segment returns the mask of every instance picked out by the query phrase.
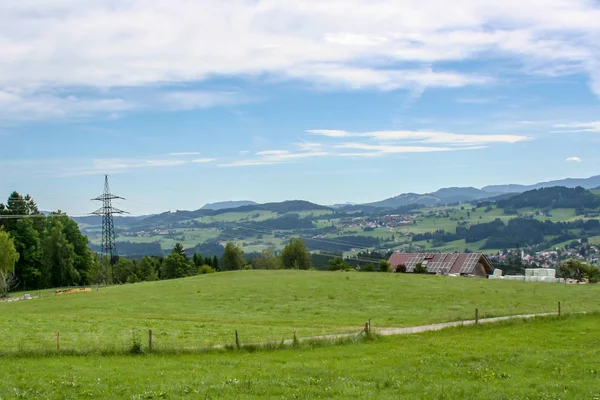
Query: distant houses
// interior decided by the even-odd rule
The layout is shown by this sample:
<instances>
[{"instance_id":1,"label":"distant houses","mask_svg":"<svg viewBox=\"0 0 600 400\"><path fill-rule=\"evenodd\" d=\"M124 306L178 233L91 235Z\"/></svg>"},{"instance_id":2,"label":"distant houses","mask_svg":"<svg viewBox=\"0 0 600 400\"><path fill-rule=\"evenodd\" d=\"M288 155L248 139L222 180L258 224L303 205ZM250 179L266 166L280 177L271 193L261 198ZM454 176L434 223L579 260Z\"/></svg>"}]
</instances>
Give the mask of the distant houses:
<instances>
[{"instance_id":1,"label":"distant houses","mask_svg":"<svg viewBox=\"0 0 600 400\"><path fill-rule=\"evenodd\" d=\"M420 265L427 268L428 273L456 275L470 275L485 278L493 272L494 268L491 263L483 253L405 253L397 252L392 254L388 260L394 273L402 271L409 272L414 272L415 266Z\"/></svg>"}]
</instances>

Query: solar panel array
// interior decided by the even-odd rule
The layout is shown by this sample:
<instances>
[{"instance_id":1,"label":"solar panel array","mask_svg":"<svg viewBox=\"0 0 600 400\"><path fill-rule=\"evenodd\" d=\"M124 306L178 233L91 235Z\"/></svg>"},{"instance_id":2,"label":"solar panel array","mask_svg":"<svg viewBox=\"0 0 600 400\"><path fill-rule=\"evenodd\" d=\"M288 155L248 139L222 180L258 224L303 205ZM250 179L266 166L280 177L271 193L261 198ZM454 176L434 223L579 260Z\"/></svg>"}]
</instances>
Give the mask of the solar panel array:
<instances>
[{"instance_id":1,"label":"solar panel array","mask_svg":"<svg viewBox=\"0 0 600 400\"><path fill-rule=\"evenodd\" d=\"M480 254L476 253L469 253L465 261L460 269L459 273L464 273L466 274L473 273L475 265L477 264L480 258Z\"/></svg>"},{"instance_id":2,"label":"solar panel array","mask_svg":"<svg viewBox=\"0 0 600 400\"><path fill-rule=\"evenodd\" d=\"M439 272L443 272L442 267L442 262L437 261L435 262L430 262L426 265L427 267L428 272L435 272L435 273Z\"/></svg>"},{"instance_id":3,"label":"solar panel array","mask_svg":"<svg viewBox=\"0 0 600 400\"><path fill-rule=\"evenodd\" d=\"M422 263L425 258L425 255L421 254L418 255L409 259L406 264L406 271L409 272L413 272L414 268L418 263Z\"/></svg>"},{"instance_id":4,"label":"solar panel array","mask_svg":"<svg viewBox=\"0 0 600 400\"><path fill-rule=\"evenodd\" d=\"M453 253L451 254L447 254L444 260L442 268L445 272L449 272L458 258L459 257L459 253ZM447 257L450 256L450 258Z\"/></svg>"}]
</instances>

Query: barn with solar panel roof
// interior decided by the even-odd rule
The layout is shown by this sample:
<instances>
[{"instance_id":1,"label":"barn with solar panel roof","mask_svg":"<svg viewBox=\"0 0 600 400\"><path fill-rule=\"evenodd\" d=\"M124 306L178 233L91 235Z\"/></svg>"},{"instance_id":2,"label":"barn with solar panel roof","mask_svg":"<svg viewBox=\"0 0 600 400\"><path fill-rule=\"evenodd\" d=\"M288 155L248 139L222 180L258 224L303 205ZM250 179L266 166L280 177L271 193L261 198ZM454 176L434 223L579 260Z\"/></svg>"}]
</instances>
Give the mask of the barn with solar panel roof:
<instances>
[{"instance_id":1,"label":"barn with solar panel roof","mask_svg":"<svg viewBox=\"0 0 600 400\"><path fill-rule=\"evenodd\" d=\"M399 267L404 266L407 272L413 272L416 265L419 264L427 268L428 273L437 274L470 275L485 278L492 273L494 268L491 263L483 253L405 253L397 252L390 255L389 262L394 273L399 269Z\"/></svg>"}]
</instances>

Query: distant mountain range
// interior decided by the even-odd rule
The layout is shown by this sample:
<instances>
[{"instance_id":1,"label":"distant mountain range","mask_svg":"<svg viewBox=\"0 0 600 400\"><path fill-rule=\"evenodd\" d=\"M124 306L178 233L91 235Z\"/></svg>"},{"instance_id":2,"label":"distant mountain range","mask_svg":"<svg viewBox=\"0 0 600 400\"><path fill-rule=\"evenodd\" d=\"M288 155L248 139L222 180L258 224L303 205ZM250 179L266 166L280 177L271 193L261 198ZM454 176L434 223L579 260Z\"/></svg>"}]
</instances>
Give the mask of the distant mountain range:
<instances>
[{"instance_id":1,"label":"distant mountain range","mask_svg":"<svg viewBox=\"0 0 600 400\"><path fill-rule=\"evenodd\" d=\"M596 175L588 178L568 178L564 179L538 183L531 185L518 185L514 184L502 185L491 185L483 187L482 190L487 192L504 193L521 193L527 191L546 187L563 186L569 188L574 188L578 186L588 189L592 189L600 187L600 175Z\"/></svg>"},{"instance_id":2,"label":"distant mountain range","mask_svg":"<svg viewBox=\"0 0 600 400\"><path fill-rule=\"evenodd\" d=\"M252 201L246 200L242 200L240 201L225 201L205 204L201 209L206 210L218 210L235 208L243 206L253 205L257 205L258 203Z\"/></svg>"},{"instance_id":3,"label":"distant mountain range","mask_svg":"<svg viewBox=\"0 0 600 400\"><path fill-rule=\"evenodd\" d=\"M542 182L531 185L520 185L516 184L498 185L490 185L479 189L472 187L457 187L443 188L431 193L422 194L412 193L406 193L380 201L363 204L368 206L384 208L396 208L414 204L429 205L442 204L489 199L497 200L508 197L507 195L522 193L531 190L549 187L562 186L569 188L582 187L586 189L592 189L600 186L600 175L587 178L576 179L570 178L546 182Z\"/></svg>"},{"instance_id":4,"label":"distant mountain range","mask_svg":"<svg viewBox=\"0 0 600 400\"><path fill-rule=\"evenodd\" d=\"M487 198L501 194L501 192L494 193L471 187L452 187L440 189L435 192L423 194L411 193L407 193L376 202L363 204L367 206L386 208L397 208L413 204L428 205L451 203L478 200Z\"/></svg>"},{"instance_id":5,"label":"distant mountain range","mask_svg":"<svg viewBox=\"0 0 600 400\"><path fill-rule=\"evenodd\" d=\"M352 212L359 211L371 214L379 214L383 212L401 211L405 212L420 205L434 205L483 200L498 201L526 191L548 187L561 186L572 188L580 186L586 189L600 189L600 175L582 179L565 179L538 183L531 185L490 185L479 189L472 187L452 187L440 189L434 192L422 194L414 193L406 193L380 201L363 204L346 203L329 206L324 206L301 200L294 200L275 203L267 203L261 204L247 200L210 203L195 211L187 211L165 212L160 214L131 217L119 216L114 218L115 225L121 227L144 226L162 226L193 219L221 214L234 210L238 212L245 212L263 210L272 211L281 214L313 210L337 210L341 212ZM73 218L79 223L90 225L101 225L101 216L86 216Z\"/></svg>"}]
</instances>

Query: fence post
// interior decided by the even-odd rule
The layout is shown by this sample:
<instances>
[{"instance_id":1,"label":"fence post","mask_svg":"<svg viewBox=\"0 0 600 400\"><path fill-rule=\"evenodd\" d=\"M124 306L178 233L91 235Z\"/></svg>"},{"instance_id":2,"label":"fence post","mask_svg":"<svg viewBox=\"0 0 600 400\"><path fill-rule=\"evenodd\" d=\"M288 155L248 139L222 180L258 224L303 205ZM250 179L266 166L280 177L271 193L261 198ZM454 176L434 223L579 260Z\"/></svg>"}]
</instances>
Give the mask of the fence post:
<instances>
[{"instance_id":1,"label":"fence post","mask_svg":"<svg viewBox=\"0 0 600 400\"><path fill-rule=\"evenodd\" d=\"M368 322L365 322L365 326L364 331L367 336L369 335L369 326Z\"/></svg>"},{"instance_id":2,"label":"fence post","mask_svg":"<svg viewBox=\"0 0 600 400\"><path fill-rule=\"evenodd\" d=\"M60 331L58 331L57 334L57 350L60 351Z\"/></svg>"},{"instance_id":3,"label":"fence post","mask_svg":"<svg viewBox=\"0 0 600 400\"><path fill-rule=\"evenodd\" d=\"M369 334L371 333L371 319L369 318L368 322Z\"/></svg>"},{"instance_id":4,"label":"fence post","mask_svg":"<svg viewBox=\"0 0 600 400\"><path fill-rule=\"evenodd\" d=\"M297 336L297 332L296 329L294 329L293 334L293 344L297 344L298 342Z\"/></svg>"},{"instance_id":5,"label":"fence post","mask_svg":"<svg viewBox=\"0 0 600 400\"><path fill-rule=\"evenodd\" d=\"M238 332L237 330L235 331L236 345L237 349L240 349L240 345Z\"/></svg>"},{"instance_id":6,"label":"fence post","mask_svg":"<svg viewBox=\"0 0 600 400\"><path fill-rule=\"evenodd\" d=\"M479 312L478 308L475 308L475 322L477 325L479 317Z\"/></svg>"},{"instance_id":7,"label":"fence post","mask_svg":"<svg viewBox=\"0 0 600 400\"><path fill-rule=\"evenodd\" d=\"M559 300L558 305L558 315L560 318L561 314L561 303Z\"/></svg>"},{"instance_id":8,"label":"fence post","mask_svg":"<svg viewBox=\"0 0 600 400\"><path fill-rule=\"evenodd\" d=\"M152 329L149 329L148 344L149 349L151 352L152 348L152 333L153 335Z\"/></svg>"}]
</instances>

